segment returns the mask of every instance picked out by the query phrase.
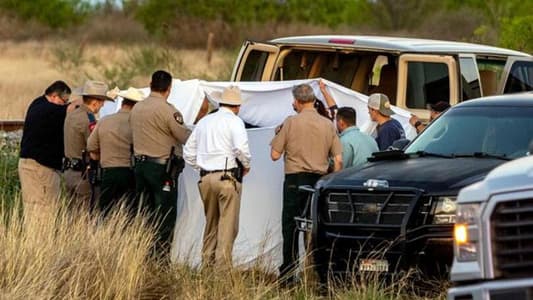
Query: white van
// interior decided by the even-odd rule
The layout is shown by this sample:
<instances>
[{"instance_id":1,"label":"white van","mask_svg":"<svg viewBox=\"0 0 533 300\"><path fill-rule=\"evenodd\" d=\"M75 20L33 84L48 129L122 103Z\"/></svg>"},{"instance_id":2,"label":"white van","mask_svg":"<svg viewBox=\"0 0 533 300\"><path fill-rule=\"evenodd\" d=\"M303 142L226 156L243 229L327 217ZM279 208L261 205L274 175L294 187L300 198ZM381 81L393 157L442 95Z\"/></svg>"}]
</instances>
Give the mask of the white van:
<instances>
[{"instance_id":1,"label":"white van","mask_svg":"<svg viewBox=\"0 0 533 300\"><path fill-rule=\"evenodd\" d=\"M233 70L231 81L272 81L302 79L322 77L364 94L379 92L388 95L394 105L408 109L425 119L429 118L426 104L446 101L453 105L462 101L483 96L529 91L533 90L533 57L525 53L496 47L467 43L406 38L367 36L301 36L275 39L268 42L245 41L241 49Z\"/></svg>"}]
</instances>

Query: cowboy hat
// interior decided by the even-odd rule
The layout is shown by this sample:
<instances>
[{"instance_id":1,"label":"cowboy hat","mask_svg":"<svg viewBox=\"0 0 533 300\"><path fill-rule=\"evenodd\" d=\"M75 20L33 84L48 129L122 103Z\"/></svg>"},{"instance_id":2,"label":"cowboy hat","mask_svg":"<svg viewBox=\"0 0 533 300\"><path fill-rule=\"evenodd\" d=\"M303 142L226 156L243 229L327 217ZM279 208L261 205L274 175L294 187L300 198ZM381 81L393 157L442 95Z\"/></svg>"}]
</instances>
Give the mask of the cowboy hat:
<instances>
[{"instance_id":1,"label":"cowboy hat","mask_svg":"<svg viewBox=\"0 0 533 300\"><path fill-rule=\"evenodd\" d=\"M114 101L114 99L109 96L108 95L108 85L101 81L87 80L81 89L77 89L79 90L79 95L84 96L89 96L97 99Z\"/></svg>"},{"instance_id":2,"label":"cowboy hat","mask_svg":"<svg viewBox=\"0 0 533 300\"><path fill-rule=\"evenodd\" d=\"M131 87L130 86L127 90L118 92L117 95L123 98L124 99L130 100L136 102L142 101L145 97L143 93L138 89Z\"/></svg>"},{"instance_id":3,"label":"cowboy hat","mask_svg":"<svg viewBox=\"0 0 533 300\"><path fill-rule=\"evenodd\" d=\"M214 92L209 95L210 97L209 98L221 104L224 104L234 106L238 106L242 105L243 101L239 87L235 86L230 86L226 88L225 88L222 93L218 92Z\"/></svg>"}]
</instances>

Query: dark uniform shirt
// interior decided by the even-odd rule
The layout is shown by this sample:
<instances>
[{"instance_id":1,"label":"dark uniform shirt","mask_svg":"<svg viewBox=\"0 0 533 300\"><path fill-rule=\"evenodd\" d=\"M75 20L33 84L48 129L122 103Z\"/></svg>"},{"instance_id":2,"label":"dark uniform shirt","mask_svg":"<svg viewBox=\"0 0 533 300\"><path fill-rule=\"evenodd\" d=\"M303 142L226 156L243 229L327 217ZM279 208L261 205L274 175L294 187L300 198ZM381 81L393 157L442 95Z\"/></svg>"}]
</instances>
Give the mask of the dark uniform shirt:
<instances>
[{"instance_id":1,"label":"dark uniform shirt","mask_svg":"<svg viewBox=\"0 0 533 300\"><path fill-rule=\"evenodd\" d=\"M34 100L30 105L26 114L21 144L20 157L25 158L33 159L42 165L53 169L60 170L62 166L62 157L64 156L63 129L67 107L66 105L59 105L49 102L44 95Z\"/></svg>"},{"instance_id":2,"label":"dark uniform shirt","mask_svg":"<svg viewBox=\"0 0 533 300\"><path fill-rule=\"evenodd\" d=\"M403 128L401 124L395 119L390 118L390 120L377 127L377 134L376 141L380 150L382 151L386 149L393 144L393 142L399 139L405 138L405 133Z\"/></svg>"}]
</instances>

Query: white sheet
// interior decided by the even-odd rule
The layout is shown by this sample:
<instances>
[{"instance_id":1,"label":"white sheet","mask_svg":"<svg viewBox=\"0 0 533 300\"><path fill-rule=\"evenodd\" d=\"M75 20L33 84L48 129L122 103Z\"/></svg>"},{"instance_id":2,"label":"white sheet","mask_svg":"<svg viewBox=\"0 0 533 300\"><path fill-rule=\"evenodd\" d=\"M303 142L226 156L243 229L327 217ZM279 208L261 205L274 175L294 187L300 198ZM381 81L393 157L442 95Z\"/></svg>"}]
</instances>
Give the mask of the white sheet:
<instances>
[{"instance_id":1,"label":"white sheet","mask_svg":"<svg viewBox=\"0 0 533 300\"><path fill-rule=\"evenodd\" d=\"M239 86L246 101L242 106L239 115L245 122L261 128L248 129L249 140L252 156L251 172L244 179L240 214L239 233L236 240L233 255L235 264L250 264L257 262L267 271L276 271L282 261L281 209L283 182L283 161L272 162L270 158L270 142L273 136L273 128L282 123L285 118L295 113L292 108L293 97L291 91L293 86L303 83L310 83L318 98L324 101L318 86L318 79L276 82L208 82L194 79L186 81L174 80L171 93L168 100L182 112L186 124L193 124L204 97L204 92L222 91L224 87L231 85ZM203 229L205 222L202 205L197 186L199 174L187 165L179 179L178 212L172 254L174 260L196 266L200 263ZM363 130L372 134L375 129L375 124L369 120L367 105L367 96L348 89L329 81L323 80L339 106L350 106L356 109L357 116L357 125ZM416 132L409 122L410 112L393 106L396 113L393 117L401 123L409 139L415 138ZM107 102L100 114L105 115L117 111L120 104L120 99L115 103ZM145 96L150 91L144 88Z\"/></svg>"}]
</instances>

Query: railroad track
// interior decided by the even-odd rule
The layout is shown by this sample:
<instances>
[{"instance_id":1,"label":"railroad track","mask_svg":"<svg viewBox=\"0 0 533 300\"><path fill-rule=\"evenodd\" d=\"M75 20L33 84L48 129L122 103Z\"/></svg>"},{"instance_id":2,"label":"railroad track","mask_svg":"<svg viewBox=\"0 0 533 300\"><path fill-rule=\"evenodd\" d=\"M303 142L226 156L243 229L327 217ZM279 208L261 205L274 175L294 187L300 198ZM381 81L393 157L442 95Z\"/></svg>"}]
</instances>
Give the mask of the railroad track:
<instances>
[{"instance_id":1,"label":"railroad track","mask_svg":"<svg viewBox=\"0 0 533 300\"><path fill-rule=\"evenodd\" d=\"M0 120L0 131L4 131L6 132L19 130L23 129L24 123L24 121L22 120Z\"/></svg>"}]
</instances>

